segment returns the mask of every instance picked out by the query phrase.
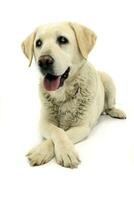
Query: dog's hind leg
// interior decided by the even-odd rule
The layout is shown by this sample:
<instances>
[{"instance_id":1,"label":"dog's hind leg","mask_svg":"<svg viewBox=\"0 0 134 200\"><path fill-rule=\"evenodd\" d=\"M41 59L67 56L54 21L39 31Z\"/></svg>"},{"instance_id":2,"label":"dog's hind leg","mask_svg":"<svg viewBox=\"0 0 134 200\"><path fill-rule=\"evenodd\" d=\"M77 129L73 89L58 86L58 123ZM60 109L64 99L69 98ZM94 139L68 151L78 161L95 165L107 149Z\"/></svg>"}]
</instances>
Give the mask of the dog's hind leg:
<instances>
[{"instance_id":1,"label":"dog's hind leg","mask_svg":"<svg viewBox=\"0 0 134 200\"><path fill-rule=\"evenodd\" d=\"M122 111L116 108L115 109L115 105L116 91L115 86L113 82L113 81L109 75L103 72L100 73L101 79L103 83L105 94L105 101L104 112L108 115L114 118L125 119L126 119L126 114Z\"/></svg>"}]
</instances>

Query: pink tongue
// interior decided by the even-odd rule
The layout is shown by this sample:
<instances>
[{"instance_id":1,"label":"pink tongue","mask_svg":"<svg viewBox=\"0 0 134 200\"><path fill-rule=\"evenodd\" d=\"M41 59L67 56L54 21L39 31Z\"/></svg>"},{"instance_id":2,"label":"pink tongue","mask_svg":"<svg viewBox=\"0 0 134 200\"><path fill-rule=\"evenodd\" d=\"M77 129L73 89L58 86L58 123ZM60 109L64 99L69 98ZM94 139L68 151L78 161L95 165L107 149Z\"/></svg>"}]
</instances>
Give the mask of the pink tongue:
<instances>
[{"instance_id":1,"label":"pink tongue","mask_svg":"<svg viewBox=\"0 0 134 200\"><path fill-rule=\"evenodd\" d=\"M61 76L56 76L58 77L52 80L48 80L47 78L44 78L44 85L45 89L49 91L53 91L59 88L60 82L60 80Z\"/></svg>"}]
</instances>

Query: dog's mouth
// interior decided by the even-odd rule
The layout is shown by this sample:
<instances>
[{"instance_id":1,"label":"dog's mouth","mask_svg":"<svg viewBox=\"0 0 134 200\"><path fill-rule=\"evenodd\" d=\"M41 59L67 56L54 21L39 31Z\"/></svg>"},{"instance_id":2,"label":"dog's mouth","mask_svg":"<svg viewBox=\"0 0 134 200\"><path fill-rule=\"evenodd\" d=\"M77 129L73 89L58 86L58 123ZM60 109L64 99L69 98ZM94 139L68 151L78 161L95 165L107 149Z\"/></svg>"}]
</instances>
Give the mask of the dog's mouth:
<instances>
[{"instance_id":1,"label":"dog's mouth","mask_svg":"<svg viewBox=\"0 0 134 200\"><path fill-rule=\"evenodd\" d=\"M68 67L66 71L65 70L64 74L58 76L47 73L45 77L44 76L44 80L43 82L44 86L47 91L54 91L58 89L59 87L63 86L64 82L68 77L70 69L70 67Z\"/></svg>"}]
</instances>

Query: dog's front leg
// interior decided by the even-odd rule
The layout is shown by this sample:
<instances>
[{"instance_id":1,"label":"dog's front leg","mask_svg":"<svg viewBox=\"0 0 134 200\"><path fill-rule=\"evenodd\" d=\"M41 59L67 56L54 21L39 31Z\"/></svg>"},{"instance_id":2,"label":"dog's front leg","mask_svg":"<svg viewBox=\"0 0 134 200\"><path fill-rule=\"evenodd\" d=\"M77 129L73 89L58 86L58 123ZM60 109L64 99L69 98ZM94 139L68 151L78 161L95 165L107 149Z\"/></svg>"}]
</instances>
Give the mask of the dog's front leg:
<instances>
[{"instance_id":1,"label":"dog's front leg","mask_svg":"<svg viewBox=\"0 0 134 200\"><path fill-rule=\"evenodd\" d=\"M87 137L88 137L90 130L90 128L88 124L80 125L82 126L73 127L68 130L65 132L61 129L52 125L49 124L47 128L47 131L48 129L50 134L51 132L51 139L52 137L55 145L55 150L57 162L62 165L66 167L76 167L78 164L79 159L78 156L74 158L74 154L73 156L71 152L72 157L70 157L70 150L74 152L74 149L73 144L77 143L83 140ZM74 163L67 161L71 160L71 159L75 161ZM68 151L68 156L67 154ZM70 138L70 142L69 140ZM75 153L76 155L76 152Z\"/></svg>"},{"instance_id":2,"label":"dog's front leg","mask_svg":"<svg viewBox=\"0 0 134 200\"><path fill-rule=\"evenodd\" d=\"M27 155L31 165L40 165L46 163L53 158L54 154L55 155L57 163L65 167L68 167L73 168L77 167L80 161L76 152L74 148L73 142L71 141L67 135L64 130L56 126L51 123L47 122L45 122L42 127L42 135L44 131L44 137L48 139L44 141L40 144L31 150Z\"/></svg>"},{"instance_id":3,"label":"dog's front leg","mask_svg":"<svg viewBox=\"0 0 134 200\"><path fill-rule=\"evenodd\" d=\"M77 167L80 161L76 152L74 148L73 142L71 141L64 130L50 123L45 123L44 128L45 126L45 132L47 129L47 133L49 132L50 137L52 140L54 144L55 155L57 163L65 167L68 167L73 168Z\"/></svg>"},{"instance_id":4,"label":"dog's front leg","mask_svg":"<svg viewBox=\"0 0 134 200\"><path fill-rule=\"evenodd\" d=\"M71 141L75 144L83 140L88 137L90 130L90 129L89 125L82 125L80 126L70 128L67 132L66 130L66 133L67 135Z\"/></svg>"}]
</instances>

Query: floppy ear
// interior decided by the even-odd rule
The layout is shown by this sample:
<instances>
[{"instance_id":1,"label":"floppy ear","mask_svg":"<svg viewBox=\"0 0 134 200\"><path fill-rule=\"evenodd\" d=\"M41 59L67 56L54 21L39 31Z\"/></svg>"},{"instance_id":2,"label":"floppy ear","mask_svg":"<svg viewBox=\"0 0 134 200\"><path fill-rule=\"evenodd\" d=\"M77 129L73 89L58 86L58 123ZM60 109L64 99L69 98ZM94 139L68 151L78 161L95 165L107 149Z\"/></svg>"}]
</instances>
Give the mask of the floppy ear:
<instances>
[{"instance_id":1,"label":"floppy ear","mask_svg":"<svg viewBox=\"0 0 134 200\"><path fill-rule=\"evenodd\" d=\"M79 49L82 56L86 59L87 59L89 53L93 47L96 41L96 37L97 38L94 32L92 31L88 28L82 25L75 23L70 23L70 25L73 30L75 34Z\"/></svg>"},{"instance_id":2,"label":"floppy ear","mask_svg":"<svg viewBox=\"0 0 134 200\"><path fill-rule=\"evenodd\" d=\"M35 37L35 32L32 33L23 41L21 45L23 52L25 55L29 60L29 67L31 65L33 56L33 45Z\"/></svg>"}]
</instances>

